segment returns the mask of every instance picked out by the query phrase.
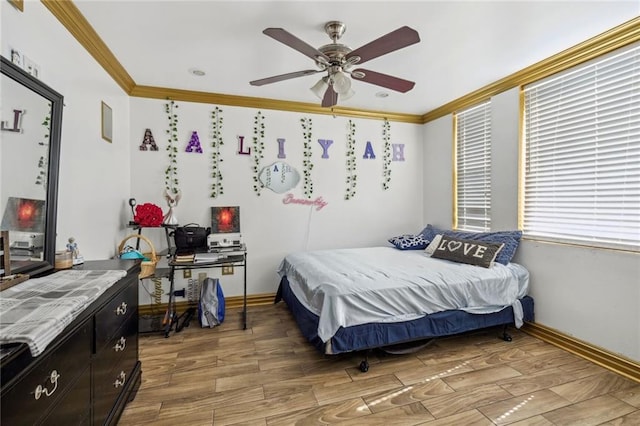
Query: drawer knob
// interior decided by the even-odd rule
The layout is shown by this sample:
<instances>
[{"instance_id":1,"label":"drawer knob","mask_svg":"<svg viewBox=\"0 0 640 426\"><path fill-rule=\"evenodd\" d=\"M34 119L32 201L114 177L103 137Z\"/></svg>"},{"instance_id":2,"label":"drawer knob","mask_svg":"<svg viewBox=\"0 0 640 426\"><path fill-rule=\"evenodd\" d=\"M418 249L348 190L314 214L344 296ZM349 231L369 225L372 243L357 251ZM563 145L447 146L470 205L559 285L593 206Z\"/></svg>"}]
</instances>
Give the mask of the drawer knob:
<instances>
[{"instance_id":1,"label":"drawer knob","mask_svg":"<svg viewBox=\"0 0 640 426\"><path fill-rule=\"evenodd\" d=\"M122 315L126 314L127 309L127 305L126 302L123 301L120 306L117 307L115 311L116 313L116 315Z\"/></svg>"},{"instance_id":2,"label":"drawer knob","mask_svg":"<svg viewBox=\"0 0 640 426\"><path fill-rule=\"evenodd\" d=\"M126 373L123 371L121 371L114 383L114 387L117 388L124 385L126 381Z\"/></svg>"},{"instance_id":3,"label":"drawer knob","mask_svg":"<svg viewBox=\"0 0 640 426\"><path fill-rule=\"evenodd\" d=\"M123 335L114 346L114 351L116 352L123 351L126 347L126 339Z\"/></svg>"},{"instance_id":4,"label":"drawer knob","mask_svg":"<svg viewBox=\"0 0 640 426\"><path fill-rule=\"evenodd\" d=\"M52 395L57 389L58 385L58 379L60 378L60 374L56 370L52 370L49 376L49 380L53 386L53 390L52 388L50 392L47 388L40 385L37 386L34 392L34 397L37 401L43 394L48 397Z\"/></svg>"}]
</instances>

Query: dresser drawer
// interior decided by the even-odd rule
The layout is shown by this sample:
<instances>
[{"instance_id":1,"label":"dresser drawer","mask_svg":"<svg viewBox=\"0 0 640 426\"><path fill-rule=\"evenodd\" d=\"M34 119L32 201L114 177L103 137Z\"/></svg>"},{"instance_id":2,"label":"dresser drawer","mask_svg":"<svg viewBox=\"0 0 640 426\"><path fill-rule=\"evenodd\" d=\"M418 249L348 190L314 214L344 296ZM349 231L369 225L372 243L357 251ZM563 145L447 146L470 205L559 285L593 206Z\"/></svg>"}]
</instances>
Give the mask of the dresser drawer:
<instances>
[{"instance_id":1,"label":"dresser drawer","mask_svg":"<svg viewBox=\"0 0 640 426\"><path fill-rule=\"evenodd\" d=\"M133 314L137 319L138 299L138 289L137 280L132 280L127 286L96 314L95 319L95 329L96 353L112 339L116 330L118 330Z\"/></svg>"},{"instance_id":2,"label":"dresser drawer","mask_svg":"<svg viewBox=\"0 0 640 426\"><path fill-rule=\"evenodd\" d=\"M82 373L88 369L91 357L92 340L90 323L88 322L83 325L51 353L51 347L36 359L37 365L22 377L13 387L3 394L2 401L1 419L0 423L8 425L17 424L34 424L46 414L54 403L61 397Z\"/></svg>"},{"instance_id":3,"label":"dresser drawer","mask_svg":"<svg viewBox=\"0 0 640 426\"><path fill-rule=\"evenodd\" d=\"M62 396L49 415L43 420L42 425L50 425L54 426L61 425L77 425L88 424L89 420L91 404L91 369L87 367L80 377L66 394Z\"/></svg>"},{"instance_id":4,"label":"dresser drawer","mask_svg":"<svg viewBox=\"0 0 640 426\"><path fill-rule=\"evenodd\" d=\"M93 406L93 424L98 425L102 425L105 421L113 408L118 397L125 387L129 385L129 381L133 380L132 373L137 362L137 348L132 345L124 350L121 356L112 368L107 368L99 362L94 363L95 368L93 372L94 381L93 386L93 393L94 397Z\"/></svg>"},{"instance_id":5,"label":"dresser drawer","mask_svg":"<svg viewBox=\"0 0 640 426\"><path fill-rule=\"evenodd\" d=\"M138 348L137 317L132 315L125 322L120 329L115 332L111 340L102 348L95 355L93 363L95 371L111 370L118 361L127 353L133 352L137 356Z\"/></svg>"}]
</instances>

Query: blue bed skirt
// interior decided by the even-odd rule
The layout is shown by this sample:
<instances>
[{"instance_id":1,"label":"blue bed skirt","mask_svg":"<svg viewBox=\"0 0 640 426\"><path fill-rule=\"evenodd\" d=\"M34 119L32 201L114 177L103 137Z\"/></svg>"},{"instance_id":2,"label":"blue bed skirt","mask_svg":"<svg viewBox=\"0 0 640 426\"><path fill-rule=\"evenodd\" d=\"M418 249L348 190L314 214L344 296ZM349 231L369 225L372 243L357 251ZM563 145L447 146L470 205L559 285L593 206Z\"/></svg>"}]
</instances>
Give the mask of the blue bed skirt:
<instances>
[{"instance_id":1,"label":"blue bed skirt","mask_svg":"<svg viewBox=\"0 0 640 426\"><path fill-rule=\"evenodd\" d=\"M331 339L331 354L372 349L401 343L453 335L473 330L502 325L514 324L513 308L509 306L498 312L487 314L473 314L459 310L444 311L432 314L410 321L394 323L370 323L345 328L341 327ZM317 335L317 331L319 318L301 304L291 290L286 276L281 279L275 302L284 301L293 315L303 335L322 353L326 353L325 344ZM524 311L524 321L534 322L534 302L531 297L526 296L520 300Z\"/></svg>"}]
</instances>

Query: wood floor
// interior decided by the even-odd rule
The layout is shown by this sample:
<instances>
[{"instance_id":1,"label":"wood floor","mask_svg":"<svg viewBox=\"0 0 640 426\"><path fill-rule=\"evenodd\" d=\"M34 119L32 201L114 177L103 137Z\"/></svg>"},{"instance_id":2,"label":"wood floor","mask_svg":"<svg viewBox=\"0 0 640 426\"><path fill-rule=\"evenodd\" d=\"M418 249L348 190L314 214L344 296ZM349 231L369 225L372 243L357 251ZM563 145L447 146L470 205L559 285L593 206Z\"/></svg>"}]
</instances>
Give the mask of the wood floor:
<instances>
[{"instance_id":1,"label":"wood floor","mask_svg":"<svg viewBox=\"0 0 640 426\"><path fill-rule=\"evenodd\" d=\"M510 330L513 342L498 340L496 329L436 341L418 352L407 355L392 355L376 352L369 357L370 369L366 374L357 368L363 358L360 354L326 357L305 341L283 302L276 305L249 308L248 330L242 330L240 310L227 310L227 317L222 326L213 329L201 328L196 321L182 331L167 338L160 334L141 335L140 356L142 363L142 384L135 400L127 405L118 425L231 425L315 425L330 424L353 425L482 425L503 424L526 425L640 425L640 384L634 382L514 329Z\"/></svg>"}]
</instances>

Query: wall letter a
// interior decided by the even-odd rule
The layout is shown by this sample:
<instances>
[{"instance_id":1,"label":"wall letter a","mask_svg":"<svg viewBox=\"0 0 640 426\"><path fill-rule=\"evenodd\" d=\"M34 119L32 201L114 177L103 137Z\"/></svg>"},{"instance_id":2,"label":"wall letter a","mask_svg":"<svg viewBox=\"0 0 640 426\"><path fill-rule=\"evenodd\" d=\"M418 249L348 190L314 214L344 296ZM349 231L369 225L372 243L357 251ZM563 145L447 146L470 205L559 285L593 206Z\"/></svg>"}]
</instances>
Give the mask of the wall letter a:
<instances>
[{"instance_id":1,"label":"wall letter a","mask_svg":"<svg viewBox=\"0 0 640 426\"><path fill-rule=\"evenodd\" d=\"M374 159L376 158L370 141L367 141L364 154L363 157L363 159Z\"/></svg>"}]
</instances>

